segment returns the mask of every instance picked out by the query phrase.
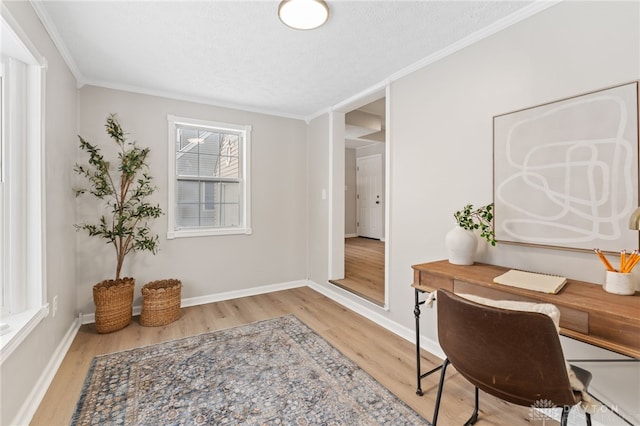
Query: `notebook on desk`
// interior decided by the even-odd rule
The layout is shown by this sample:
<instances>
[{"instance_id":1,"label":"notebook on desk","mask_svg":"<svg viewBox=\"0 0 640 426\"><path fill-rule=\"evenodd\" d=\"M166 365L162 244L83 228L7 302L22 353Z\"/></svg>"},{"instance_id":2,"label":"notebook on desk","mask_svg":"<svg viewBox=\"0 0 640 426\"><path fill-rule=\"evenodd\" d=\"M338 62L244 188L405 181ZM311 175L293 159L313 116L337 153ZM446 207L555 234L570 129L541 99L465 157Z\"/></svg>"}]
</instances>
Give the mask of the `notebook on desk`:
<instances>
[{"instance_id":1,"label":"notebook on desk","mask_svg":"<svg viewBox=\"0 0 640 426\"><path fill-rule=\"evenodd\" d=\"M543 274L512 269L503 274L498 276L493 279L493 282L500 284L541 292L555 294L561 290L567 281L565 277Z\"/></svg>"}]
</instances>

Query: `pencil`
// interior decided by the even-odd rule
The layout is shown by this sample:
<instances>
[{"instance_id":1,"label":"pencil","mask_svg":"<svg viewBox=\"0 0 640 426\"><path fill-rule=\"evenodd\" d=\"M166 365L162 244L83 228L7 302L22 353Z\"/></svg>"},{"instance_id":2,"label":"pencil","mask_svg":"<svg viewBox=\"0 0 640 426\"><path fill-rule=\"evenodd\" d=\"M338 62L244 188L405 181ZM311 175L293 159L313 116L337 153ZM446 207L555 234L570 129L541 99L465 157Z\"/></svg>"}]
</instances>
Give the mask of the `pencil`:
<instances>
[{"instance_id":1,"label":"pencil","mask_svg":"<svg viewBox=\"0 0 640 426\"><path fill-rule=\"evenodd\" d=\"M625 268L623 272L628 273L630 273L636 265L640 260L640 255L638 251L639 250L634 250L631 255L629 259L627 261L625 265Z\"/></svg>"},{"instance_id":2,"label":"pencil","mask_svg":"<svg viewBox=\"0 0 640 426\"><path fill-rule=\"evenodd\" d=\"M626 250L623 249L620 253L620 262L619 271L623 272L625 270L626 262Z\"/></svg>"},{"instance_id":3,"label":"pencil","mask_svg":"<svg viewBox=\"0 0 640 426\"><path fill-rule=\"evenodd\" d=\"M611 264L602 253L598 248L594 249L595 252L598 256L605 266L607 270L614 272L616 272L616 271Z\"/></svg>"}]
</instances>

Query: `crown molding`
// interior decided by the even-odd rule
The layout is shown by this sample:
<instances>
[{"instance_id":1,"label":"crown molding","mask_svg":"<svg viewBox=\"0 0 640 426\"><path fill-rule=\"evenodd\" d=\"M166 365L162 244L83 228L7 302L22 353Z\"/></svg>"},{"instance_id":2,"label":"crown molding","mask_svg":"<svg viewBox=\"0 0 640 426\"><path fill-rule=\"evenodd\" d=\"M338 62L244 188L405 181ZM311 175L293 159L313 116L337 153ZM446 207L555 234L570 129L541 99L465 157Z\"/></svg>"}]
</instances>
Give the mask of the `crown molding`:
<instances>
[{"instance_id":1,"label":"crown molding","mask_svg":"<svg viewBox=\"0 0 640 426\"><path fill-rule=\"evenodd\" d=\"M43 1L39 0L31 0L30 2L34 10L54 44L76 80L78 89L83 86L86 79L82 74L63 40L45 8L43 5Z\"/></svg>"},{"instance_id":2,"label":"crown molding","mask_svg":"<svg viewBox=\"0 0 640 426\"><path fill-rule=\"evenodd\" d=\"M392 83L410 74L449 56L465 48L562 2L564 0L538 0L478 31L410 65L386 78L380 82L365 89L332 106L328 106L306 116L292 113L282 112L225 102L209 98L195 96L181 95L169 92L88 79L82 74L43 5L44 0L32 0L31 4L67 65L76 79L78 88L88 85L171 99L245 111L273 116L305 121L307 124L316 118L332 111L339 111L369 96L373 93L380 91Z\"/></svg>"},{"instance_id":3,"label":"crown molding","mask_svg":"<svg viewBox=\"0 0 640 426\"><path fill-rule=\"evenodd\" d=\"M457 52L469 46L479 42L490 36L506 29L559 3L564 0L538 0L533 3L499 20L488 26L483 28L419 61L393 74L389 78L390 81L396 81L416 71L436 62Z\"/></svg>"},{"instance_id":4,"label":"crown molding","mask_svg":"<svg viewBox=\"0 0 640 426\"><path fill-rule=\"evenodd\" d=\"M88 80L83 84L108 89L124 91L139 94L160 97L180 101L202 104L212 106L238 110L242 111L298 120L305 120L304 116L254 107L247 105L237 104L226 102L204 97L184 95L177 94L173 92L144 88L138 86L118 84L106 81L94 80Z\"/></svg>"},{"instance_id":5,"label":"crown molding","mask_svg":"<svg viewBox=\"0 0 640 426\"><path fill-rule=\"evenodd\" d=\"M381 90L392 83L399 80L408 75L428 66L486 38L522 21L564 1L565 0L536 0L531 4L499 20L488 26L483 28L452 44L394 73L384 80L365 89L333 106L324 108L306 117L305 120L307 123L320 116L328 113L334 110L342 110L347 106L369 96L373 93Z\"/></svg>"}]
</instances>

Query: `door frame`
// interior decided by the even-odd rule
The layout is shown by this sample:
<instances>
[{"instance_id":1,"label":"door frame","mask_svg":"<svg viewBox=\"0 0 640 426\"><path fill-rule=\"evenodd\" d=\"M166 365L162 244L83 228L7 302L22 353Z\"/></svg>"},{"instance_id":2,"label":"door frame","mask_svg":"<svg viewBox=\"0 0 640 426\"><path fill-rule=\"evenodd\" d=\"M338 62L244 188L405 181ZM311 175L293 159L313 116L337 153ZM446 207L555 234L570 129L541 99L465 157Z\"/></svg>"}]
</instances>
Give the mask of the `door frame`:
<instances>
[{"instance_id":1,"label":"door frame","mask_svg":"<svg viewBox=\"0 0 640 426\"><path fill-rule=\"evenodd\" d=\"M344 193L345 171L345 117L346 113L381 98L385 96L386 127L385 131L384 192L384 223L382 240L385 241L385 290L384 305L381 306L355 295L354 296L373 307L389 311L390 253L392 234L390 229L391 209L391 154L391 92L389 83L382 86L378 86L367 93L363 93L336 106L329 112L329 170L329 198L328 275L330 280L344 279L344 220L345 212Z\"/></svg>"}]
</instances>

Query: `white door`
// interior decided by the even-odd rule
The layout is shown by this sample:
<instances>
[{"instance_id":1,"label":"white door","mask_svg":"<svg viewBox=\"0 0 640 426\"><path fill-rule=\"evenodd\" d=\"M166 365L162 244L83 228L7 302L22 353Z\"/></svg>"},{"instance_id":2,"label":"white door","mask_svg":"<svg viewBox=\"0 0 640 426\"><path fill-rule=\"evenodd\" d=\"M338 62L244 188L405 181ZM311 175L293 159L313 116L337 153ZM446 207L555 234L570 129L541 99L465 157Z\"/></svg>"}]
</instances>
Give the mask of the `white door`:
<instances>
[{"instance_id":1,"label":"white door","mask_svg":"<svg viewBox=\"0 0 640 426\"><path fill-rule=\"evenodd\" d=\"M359 236L380 239L382 238L383 205L382 200L382 155L375 155L356 159L356 185L357 219L357 232Z\"/></svg>"}]
</instances>

